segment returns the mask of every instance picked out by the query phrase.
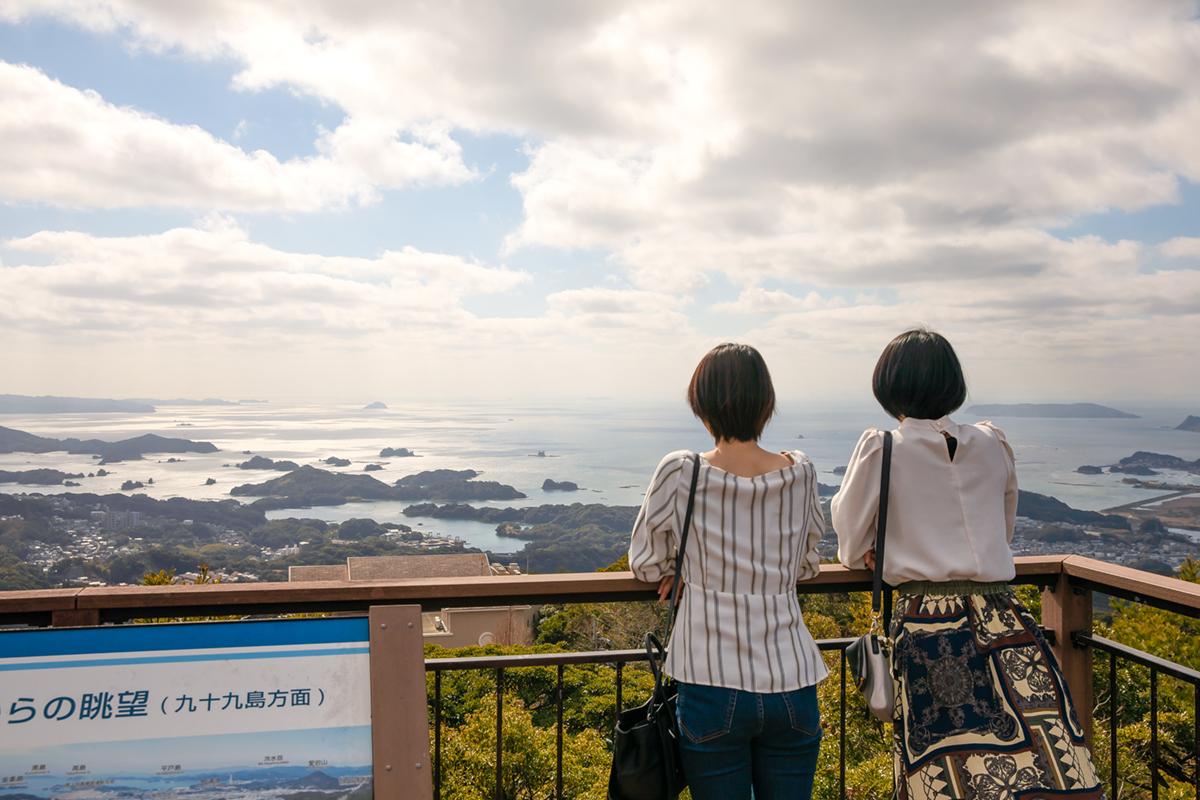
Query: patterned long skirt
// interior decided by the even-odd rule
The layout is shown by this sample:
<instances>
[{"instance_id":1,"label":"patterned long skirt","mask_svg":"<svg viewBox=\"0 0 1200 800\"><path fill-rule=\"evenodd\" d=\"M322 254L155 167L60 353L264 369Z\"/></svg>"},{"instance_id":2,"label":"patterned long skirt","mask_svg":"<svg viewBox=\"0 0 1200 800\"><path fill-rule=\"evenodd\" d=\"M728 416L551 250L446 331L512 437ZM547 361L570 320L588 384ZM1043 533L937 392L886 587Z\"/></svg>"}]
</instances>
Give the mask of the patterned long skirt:
<instances>
[{"instance_id":1,"label":"patterned long skirt","mask_svg":"<svg viewBox=\"0 0 1200 800\"><path fill-rule=\"evenodd\" d=\"M898 800L1040 800L1065 797L1100 800L1104 795L1063 675L1036 622L1004 584L911 584L900 587L893 619L893 671L896 689L895 772Z\"/></svg>"}]
</instances>

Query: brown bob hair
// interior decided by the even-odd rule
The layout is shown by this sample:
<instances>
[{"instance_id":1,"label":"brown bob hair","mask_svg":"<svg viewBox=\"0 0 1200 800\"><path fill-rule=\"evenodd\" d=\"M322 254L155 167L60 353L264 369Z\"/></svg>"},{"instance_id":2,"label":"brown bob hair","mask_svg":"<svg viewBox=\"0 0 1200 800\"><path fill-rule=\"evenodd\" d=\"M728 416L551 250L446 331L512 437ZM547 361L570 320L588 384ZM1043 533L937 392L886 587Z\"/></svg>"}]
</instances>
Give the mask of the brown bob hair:
<instances>
[{"instance_id":1,"label":"brown bob hair","mask_svg":"<svg viewBox=\"0 0 1200 800\"><path fill-rule=\"evenodd\" d=\"M961 364L950 342L940 334L920 327L901 333L884 348L873 373L873 393L884 410L894 418L937 419L948 415L963 405L967 396L967 388Z\"/></svg>"},{"instance_id":2,"label":"brown bob hair","mask_svg":"<svg viewBox=\"0 0 1200 800\"><path fill-rule=\"evenodd\" d=\"M700 360L689 383L687 398L693 413L704 423L716 440L757 441L775 409L775 393L769 372L762 356L755 348L744 344L724 343L713 348Z\"/></svg>"}]
</instances>

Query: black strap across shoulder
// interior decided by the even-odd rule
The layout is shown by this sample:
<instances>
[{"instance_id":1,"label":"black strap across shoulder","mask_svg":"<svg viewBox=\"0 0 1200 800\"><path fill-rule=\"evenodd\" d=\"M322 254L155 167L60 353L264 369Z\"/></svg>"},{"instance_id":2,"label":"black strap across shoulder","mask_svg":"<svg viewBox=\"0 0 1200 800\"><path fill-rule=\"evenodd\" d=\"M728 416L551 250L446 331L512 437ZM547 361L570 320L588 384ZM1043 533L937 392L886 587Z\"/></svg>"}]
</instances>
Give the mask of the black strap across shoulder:
<instances>
[{"instance_id":1,"label":"black strap across shoulder","mask_svg":"<svg viewBox=\"0 0 1200 800\"><path fill-rule=\"evenodd\" d=\"M690 485L689 494L675 565L675 571L671 594L667 630L667 636L670 636L673 625L678 593L681 582L682 567L694 509L700 463L700 455L696 452L693 456L693 468Z\"/></svg>"},{"instance_id":2,"label":"black strap across shoulder","mask_svg":"<svg viewBox=\"0 0 1200 800\"><path fill-rule=\"evenodd\" d=\"M883 569L885 550L892 449L892 433L886 430L884 437L876 538L875 545L875 563L872 588L872 611L876 613L881 611L885 631L890 626L891 604L892 599L890 589L884 592Z\"/></svg>"}]
</instances>

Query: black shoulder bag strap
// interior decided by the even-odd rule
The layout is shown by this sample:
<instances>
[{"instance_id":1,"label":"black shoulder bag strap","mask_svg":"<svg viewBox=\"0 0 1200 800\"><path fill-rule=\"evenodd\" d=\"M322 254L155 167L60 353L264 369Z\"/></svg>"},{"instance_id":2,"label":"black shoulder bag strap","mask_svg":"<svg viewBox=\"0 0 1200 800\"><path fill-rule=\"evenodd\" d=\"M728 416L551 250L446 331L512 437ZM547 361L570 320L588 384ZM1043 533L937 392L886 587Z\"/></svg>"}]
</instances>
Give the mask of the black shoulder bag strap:
<instances>
[{"instance_id":1,"label":"black shoulder bag strap","mask_svg":"<svg viewBox=\"0 0 1200 800\"><path fill-rule=\"evenodd\" d=\"M882 612L882 625L885 635L890 629L892 598L890 587L885 591L883 580L883 570L885 551L892 449L892 432L886 431L884 436L876 537L875 546L875 565L873 574L872 597L872 610L873 614Z\"/></svg>"},{"instance_id":2,"label":"black shoulder bag strap","mask_svg":"<svg viewBox=\"0 0 1200 800\"><path fill-rule=\"evenodd\" d=\"M681 583L681 576L686 544L689 536L695 503L700 463L700 455L696 452L693 456L693 466L688 499L675 565L675 571L671 595L667 629L666 634L669 640L672 632L679 588Z\"/></svg>"}]
</instances>

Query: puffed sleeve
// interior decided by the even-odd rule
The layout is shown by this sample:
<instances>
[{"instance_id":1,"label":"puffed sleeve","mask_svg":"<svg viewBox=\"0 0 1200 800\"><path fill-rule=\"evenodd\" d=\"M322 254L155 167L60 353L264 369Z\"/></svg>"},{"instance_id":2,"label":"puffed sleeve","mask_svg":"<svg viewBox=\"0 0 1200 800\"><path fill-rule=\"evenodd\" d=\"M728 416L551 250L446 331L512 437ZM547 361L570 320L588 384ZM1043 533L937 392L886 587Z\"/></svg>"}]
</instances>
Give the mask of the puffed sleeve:
<instances>
[{"instance_id":1,"label":"puffed sleeve","mask_svg":"<svg viewBox=\"0 0 1200 800\"><path fill-rule=\"evenodd\" d=\"M1019 491L1014 454L1004 432L990 421L984 421L977 424L992 433L1002 446L1004 453L1007 472L1004 502L1007 536L1008 541L1011 545L1014 536L1015 520L1019 497Z\"/></svg>"},{"instance_id":2,"label":"puffed sleeve","mask_svg":"<svg viewBox=\"0 0 1200 800\"><path fill-rule=\"evenodd\" d=\"M796 452L793 457L804 461L805 502L806 518L803 555L798 573L798 580L803 581L816 577L820 571L820 556L818 546L825 531L825 518L820 499L817 471L813 463L801 453Z\"/></svg>"},{"instance_id":3,"label":"puffed sleeve","mask_svg":"<svg viewBox=\"0 0 1200 800\"><path fill-rule=\"evenodd\" d=\"M857 569L865 568L864 556L874 547L876 533L882 458L883 432L869 428L861 437L852 455L840 488L831 503L832 524L838 539L839 560L847 567Z\"/></svg>"},{"instance_id":4,"label":"puffed sleeve","mask_svg":"<svg viewBox=\"0 0 1200 800\"><path fill-rule=\"evenodd\" d=\"M689 454L678 450L664 457L656 469L634 524L629 549L629 566L636 578L649 582L656 582L665 576L674 574L675 534L679 526L676 498L682 475Z\"/></svg>"}]
</instances>

